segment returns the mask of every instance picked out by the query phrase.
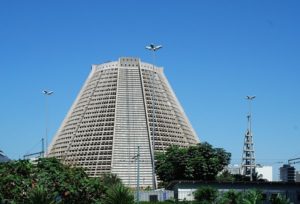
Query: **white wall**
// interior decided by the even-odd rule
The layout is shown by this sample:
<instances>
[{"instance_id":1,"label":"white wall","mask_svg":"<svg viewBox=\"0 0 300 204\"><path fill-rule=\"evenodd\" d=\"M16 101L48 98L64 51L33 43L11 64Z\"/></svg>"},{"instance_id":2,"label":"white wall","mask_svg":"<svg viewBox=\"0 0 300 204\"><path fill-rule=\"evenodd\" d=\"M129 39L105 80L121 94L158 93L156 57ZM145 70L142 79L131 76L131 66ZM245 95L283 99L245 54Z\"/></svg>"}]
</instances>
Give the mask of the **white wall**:
<instances>
[{"instance_id":1,"label":"white wall","mask_svg":"<svg viewBox=\"0 0 300 204\"><path fill-rule=\"evenodd\" d=\"M192 201L194 200L194 196L193 193L198 189L178 189L178 200L181 201L183 200Z\"/></svg>"},{"instance_id":2,"label":"white wall","mask_svg":"<svg viewBox=\"0 0 300 204\"><path fill-rule=\"evenodd\" d=\"M262 166L260 167L256 167L256 172L257 170L258 175L262 174L262 178L265 179L267 179L269 181L273 181L273 170L272 166Z\"/></svg>"}]
</instances>

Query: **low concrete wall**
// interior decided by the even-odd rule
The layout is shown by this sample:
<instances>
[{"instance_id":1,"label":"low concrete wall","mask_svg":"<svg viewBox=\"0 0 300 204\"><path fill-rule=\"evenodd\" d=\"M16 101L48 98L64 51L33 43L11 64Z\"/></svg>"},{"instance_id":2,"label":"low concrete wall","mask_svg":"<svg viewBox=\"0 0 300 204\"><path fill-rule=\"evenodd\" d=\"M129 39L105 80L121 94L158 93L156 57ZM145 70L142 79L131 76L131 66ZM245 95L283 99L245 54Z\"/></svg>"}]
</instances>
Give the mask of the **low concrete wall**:
<instances>
[{"instance_id":1,"label":"low concrete wall","mask_svg":"<svg viewBox=\"0 0 300 204\"><path fill-rule=\"evenodd\" d=\"M140 194L139 199L141 201L150 201L151 197L153 199L157 199L157 201L163 201L167 200L174 199L174 191L166 190L155 190L151 191L140 191L139 194ZM134 193L135 201L137 195L136 190Z\"/></svg>"}]
</instances>

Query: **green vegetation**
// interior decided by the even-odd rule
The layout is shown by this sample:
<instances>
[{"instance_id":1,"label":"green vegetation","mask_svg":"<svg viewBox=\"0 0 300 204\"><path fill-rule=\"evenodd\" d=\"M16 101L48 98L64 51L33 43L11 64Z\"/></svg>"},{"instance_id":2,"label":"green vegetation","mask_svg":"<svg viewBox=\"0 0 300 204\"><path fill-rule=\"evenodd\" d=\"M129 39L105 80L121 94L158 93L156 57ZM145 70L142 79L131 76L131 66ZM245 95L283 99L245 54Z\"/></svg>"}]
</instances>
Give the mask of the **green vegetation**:
<instances>
[{"instance_id":1,"label":"green vegetation","mask_svg":"<svg viewBox=\"0 0 300 204\"><path fill-rule=\"evenodd\" d=\"M0 164L0 204L13 204L17 203L40 204L71 204L75 203L84 204L134 204L134 198L132 192L122 184L121 180L116 175L110 174L106 174L98 178L89 178L83 169L64 165L58 160L54 158L42 158L33 163L26 160L12 161ZM214 148L207 143L203 143L187 148L182 148L175 146L169 147L165 153L159 153L157 156L157 173L164 183L174 180L188 179L193 180L206 180L231 181L244 180L245 178L239 178L231 174L227 171L222 171L228 164L230 160L230 154L219 148ZM162 204L180 203L183 204L258 204L262 203L263 197L261 192L256 190L250 190L245 192L229 191L222 194L212 187L203 187L196 190L194 194L195 201L183 201L177 202L173 200L161 202L156 202ZM290 204L291 202L280 194L269 200L273 204ZM151 204L151 202L140 202L140 204ZM254 178L259 180L257 173Z\"/></svg>"},{"instance_id":2,"label":"green vegetation","mask_svg":"<svg viewBox=\"0 0 300 204\"><path fill-rule=\"evenodd\" d=\"M205 143L201 143L187 148L183 148L176 146L172 146L167 149L165 153L158 153L156 156L156 170L159 177L165 184L173 180L216 180L216 175L220 172L229 164L230 160L231 154L220 148L213 148L211 144Z\"/></svg>"},{"instance_id":3,"label":"green vegetation","mask_svg":"<svg viewBox=\"0 0 300 204\"><path fill-rule=\"evenodd\" d=\"M114 185L110 188L107 191L106 196L104 200L104 203L107 204L125 204L134 203L134 196L130 193L129 189L125 187L125 186L120 183Z\"/></svg>"},{"instance_id":4,"label":"green vegetation","mask_svg":"<svg viewBox=\"0 0 300 204\"><path fill-rule=\"evenodd\" d=\"M231 190L223 194L219 202L221 204L238 204L242 203L243 198L243 194L240 192L235 191Z\"/></svg>"},{"instance_id":5,"label":"green vegetation","mask_svg":"<svg viewBox=\"0 0 300 204\"><path fill-rule=\"evenodd\" d=\"M96 203L111 204L115 203L122 204L129 204L133 203L133 196L129 189L122 184L119 178L114 175L105 175L99 178L89 178L82 168L75 168L64 165L54 158L44 158L37 160L34 164L26 160L13 161L0 164L0 203L15 203L50 204L61 203L65 204L70 203L80 203L85 204ZM120 198L122 198L122 202L117 202Z\"/></svg>"},{"instance_id":6,"label":"green vegetation","mask_svg":"<svg viewBox=\"0 0 300 204\"><path fill-rule=\"evenodd\" d=\"M198 189L194 192L194 196L195 200L202 204L206 203L209 204L216 203L216 200L218 196L218 190L211 187L203 187Z\"/></svg>"},{"instance_id":7,"label":"green vegetation","mask_svg":"<svg viewBox=\"0 0 300 204\"><path fill-rule=\"evenodd\" d=\"M280 194L279 195L278 193L276 197L271 198L271 203L274 204L289 204L291 203L289 199L285 197Z\"/></svg>"},{"instance_id":8,"label":"green vegetation","mask_svg":"<svg viewBox=\"0 0 300 204\"><path fill-rule=\"evenodd\" d=\"M248 182L250 181L250 177L248 176L237 174L232 174L226 170L225 170L221 172L223 173L218 174L216 178L217 181L226 182L240 181L244 181ZM262 175L257 173L258 172L254 172L252 175L252 177L253 181L266 182L267 182L267 180L262 178Z\"/></svg>"},{"instance_id":9,"label":"green vegetation","mask_svg":"<svg viewBox=\"0 0 300 204\"><path fill-rule=\"evenodd\" d=\"M195 201L189 203L194 204L261 204L263 201L263 196L261 191L257 190L250 190L243 192L239 192L231 190L222 194L223 193L220 193L215 189L211 187L201 187L194 192ZM291 202L286 198L279 194L275 197L271 198L270 202L273 204L291 204Z\"/></svg>"}]
</instances>

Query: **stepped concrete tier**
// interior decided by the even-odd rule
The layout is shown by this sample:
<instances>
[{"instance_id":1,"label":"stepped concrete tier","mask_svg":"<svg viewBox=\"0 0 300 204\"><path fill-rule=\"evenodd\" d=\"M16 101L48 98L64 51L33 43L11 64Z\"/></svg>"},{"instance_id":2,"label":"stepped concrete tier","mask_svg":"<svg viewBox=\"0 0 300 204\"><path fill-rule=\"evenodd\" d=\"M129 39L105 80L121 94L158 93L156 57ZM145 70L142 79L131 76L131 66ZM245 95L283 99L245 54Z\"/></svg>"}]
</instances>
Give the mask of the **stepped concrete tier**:
<instances>
[{"instance_id":1,"label":"stepped concrete tier","mask_svg":"<svg viewBox=\"0 0 300 204\"><path fill-rule=\"evenodd\" d=\"M85 168L88 175L95 177L105 173L116 173L126 185L134 187L137 181L137 161L139 157L140 187L155 186L155 177L153 173L153 152L163 151L172 144L184 147L196 144L199 140L174 93L164 74L163 69L147 63L142 62L137 58L124 57L116 61L92 66L92 70L49 147L48 156L60 158L64 163ZM137 154L138 145L140 149L140 155Z\"/></svg>"}]
</instances>

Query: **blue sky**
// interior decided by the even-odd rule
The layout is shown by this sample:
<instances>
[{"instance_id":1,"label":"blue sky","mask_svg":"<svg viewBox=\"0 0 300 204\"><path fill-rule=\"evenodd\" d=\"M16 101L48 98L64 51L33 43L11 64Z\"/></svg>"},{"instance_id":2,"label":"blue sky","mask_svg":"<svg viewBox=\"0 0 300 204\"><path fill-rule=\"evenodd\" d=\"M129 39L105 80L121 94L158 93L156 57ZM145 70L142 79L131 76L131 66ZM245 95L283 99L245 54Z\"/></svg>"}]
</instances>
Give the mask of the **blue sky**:
<instances>
[{"instance_id":1,"label":"blue sky","mask_svg":"<svg viewBox=\"0 0 300 204\"><path fill-rule=\"evenodd\" d=\"M165 67L165 73L199 137L201 141L206 141L217 147L222 147L232 153L232 163L240 163L246 126L247 102L244 98L247 94L258 96L253 103L253 128L257 163L274 166L277 175L278 162L285 162L291 158L300 157L300 80L300 1L263 0L247 1L191 1L158 0L146 1L118 1L74 0L15 1L1 0L0 5L0 67L1 73L0 90L1 94L0 107L0 147L10 158L19 159L24 153L39 151L39 139L45 135L45 99L42 93L43 88L52 90L56 93L49 98L49 139L54 135L79 91L90 71L91 64L98 64L124 56L140 57L143 61L152 62L151 55L143 48L150 43L157 43L165 46L157 55L157 65ZM300 170L300 165L295 166Z\"/></svg>"}]
</instances>

